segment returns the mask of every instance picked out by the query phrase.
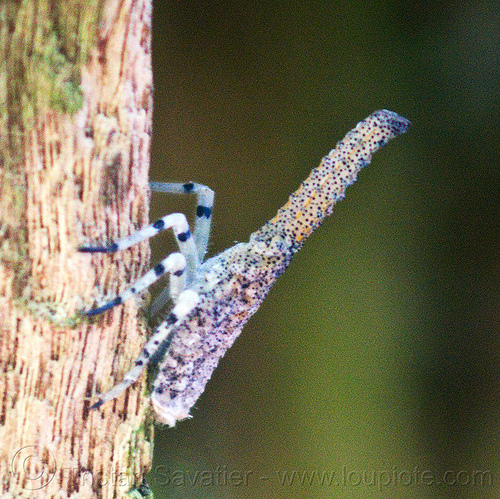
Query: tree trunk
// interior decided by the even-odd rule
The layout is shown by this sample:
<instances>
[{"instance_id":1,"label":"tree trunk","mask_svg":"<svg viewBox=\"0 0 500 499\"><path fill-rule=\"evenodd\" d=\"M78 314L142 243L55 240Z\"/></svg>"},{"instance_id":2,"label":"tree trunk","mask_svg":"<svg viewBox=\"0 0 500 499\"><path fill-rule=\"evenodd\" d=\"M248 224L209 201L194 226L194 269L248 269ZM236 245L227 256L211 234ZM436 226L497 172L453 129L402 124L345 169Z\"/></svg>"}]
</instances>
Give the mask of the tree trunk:
<instances>
[{"instance_id":1,"label":"tree trunk","mask_svg":"<svg viewBox=\"0 0 500 499\"><path fill-rule=\"evenodd\" d=\"M77 310L93 306L95 301L114 294L146 270L150 247L145 243L115 256L77 253L79 244L91 242L106 243L127 235L148 223L148 173L152 110L151 31L151 0L2 0L0 7L0 364L0 460L2 497L57 498L124 497L129 490L139 487L151 463L152 425L142 379L122 397L97 411L88 411L98 394L110 388L131 365L146 337L146 328L137 317L137 304L131 303L105 314L93 324L78 319Z\"/></svg>"}]
</instances>

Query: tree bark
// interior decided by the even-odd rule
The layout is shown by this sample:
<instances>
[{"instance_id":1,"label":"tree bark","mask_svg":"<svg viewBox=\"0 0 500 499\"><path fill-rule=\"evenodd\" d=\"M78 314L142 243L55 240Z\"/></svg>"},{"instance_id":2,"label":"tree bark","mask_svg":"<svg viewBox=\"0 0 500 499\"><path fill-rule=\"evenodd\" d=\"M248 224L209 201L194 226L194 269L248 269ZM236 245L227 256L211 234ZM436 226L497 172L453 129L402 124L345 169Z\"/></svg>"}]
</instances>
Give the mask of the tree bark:
<instances>
[{"instance_id":1,"label":"tree bark","mask_svg":"<svg viewBox=\"0 0 500 499\"><path fill-rule=\"evenodd\" d=\"M80 320L77 311L115 294L144 271L149 260L149 246L145 243L116 256L77 253L79 244L91 242L106 243L129 234L148 223L148 172L152 113L151 0L4 0L0 5L0 362L0 464L2 497L57 498L124 497L127 492L140 486L152 458L152 425L142 379L123 396L97 411L88 411L98 393L109 389L131 365L145 340L147 330L137 314L137 304L131 303L107 313L93 324Z\"/></svg>"}]
</instances>

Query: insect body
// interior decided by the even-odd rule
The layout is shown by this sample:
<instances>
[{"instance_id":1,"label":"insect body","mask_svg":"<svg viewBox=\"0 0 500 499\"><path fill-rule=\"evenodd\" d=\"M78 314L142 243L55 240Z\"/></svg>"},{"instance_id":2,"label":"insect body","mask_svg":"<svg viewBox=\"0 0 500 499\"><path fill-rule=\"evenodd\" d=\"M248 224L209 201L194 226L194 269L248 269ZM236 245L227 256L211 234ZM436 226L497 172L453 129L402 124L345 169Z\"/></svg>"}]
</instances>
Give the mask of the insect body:
<instances>
[{"instance_id":1,"label":"insect body","mask_svg":"<svg viewBox=\"0 0 500 499\"><path fill-rule=\"evenodd\" d=\"M238 244L200 264L207 246L213 196L212 190L198 184L152 184L153 189L168 192L194 192L198 194L197 220L193 235L183 214L169 215L127 238L107 247L84 246L79 250L89 252L101 251L112 252L126 248L167 228L173 228L181 252L172 254L116 299L101 307L90 311L86 315L95 315L115 306L147 287L167 272L170 273L169 295L174 303L173 309L153 334L134 365L121 382L101 397L93 407L97 408L117 396L137 379L151 358L160 348L166 350L153 386L152 403L157 419L173 427L177 421L189 417L189 412L203 391L220 359L235 340L248 320L257 310L274 282L285 270L294 254L300 249L307 238L331 212L336 202L344 197L346 188L355 181L358 171L370 162L372 154L391 139L407 131L410 125L409 121L390 111L382 110L374 113L349 132L312 172L273 219L251 235L249 242ZM154 310L160 306L153 304Z\"/></svg>"}]
</instances>

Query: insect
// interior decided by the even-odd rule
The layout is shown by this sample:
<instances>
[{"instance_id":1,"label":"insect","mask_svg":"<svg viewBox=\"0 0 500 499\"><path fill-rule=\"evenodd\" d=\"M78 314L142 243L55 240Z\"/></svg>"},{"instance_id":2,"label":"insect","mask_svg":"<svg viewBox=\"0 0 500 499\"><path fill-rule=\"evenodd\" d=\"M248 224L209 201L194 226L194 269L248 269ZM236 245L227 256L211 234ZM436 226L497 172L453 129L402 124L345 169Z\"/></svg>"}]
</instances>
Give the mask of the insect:
<instances>
[{"instance_id":1,"label":"insect","mask_svg":"<svg viewBox=\"0 0 500 499\"><path fill-rule=\"evenodd\" d=\"M256 312L272 285L283 272L309 236L332 211L335 203L344 197L346 188L354 182L360 169L370 162L372 154L393 138L407 131L411 123L392 111L380 110L372 114L348 133L311 173L272 220L251 235L248 243L240 243L203 262L208 241L214 194L209 188L196 183L178 184L151 183L152 190L174 193L195 193L198 197L195 228L192 234L185 216L178 213L168 215L126 238L105 247L83 246L78 249L84 252L116 252L153 236L165 229L173 229L180 252L171 254L115 299L98 308L85 312L89 316L94 316L114 307L143 290L165 274L169 274L169 288L152 307L155 312L170 298L175 306L155 330L133 366L120 383L101 396L94 409L115 398L137 380L144 368L160 349L165 352L151 394L152 405L158 420L172 427L178 421L189 417L189 412L203 391L220 359L235 340L250 317Z\"/></svg>"}]
</instances>

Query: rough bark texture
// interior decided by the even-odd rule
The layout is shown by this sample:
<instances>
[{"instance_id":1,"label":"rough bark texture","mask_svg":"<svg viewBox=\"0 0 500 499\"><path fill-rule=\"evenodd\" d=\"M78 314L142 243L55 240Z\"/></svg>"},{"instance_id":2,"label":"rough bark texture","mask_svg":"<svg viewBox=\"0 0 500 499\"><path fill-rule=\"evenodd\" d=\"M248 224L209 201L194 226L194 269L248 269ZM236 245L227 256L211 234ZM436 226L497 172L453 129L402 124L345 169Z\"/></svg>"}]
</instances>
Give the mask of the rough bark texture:
<instances>
[{"instance_id":1,"label":"rough bark texture","mask_svg":"<svg viewBox=\"0 0 500 499\"><path fill-rule=\"evenodd\" d=\"M77 309L88 308L105 294L112 295L145 270L149 254L147 243L113 256L80 254L75 249L90 240L105 243L128 234L148 223L148 173L152 107L151 36L151 0L37 0L4 0L0 5L0 254L0 441L1 497L58 498L121 497L140 484L151 463L152 424L144 422L148 404L143 394L145 381L138 382L125 396L98 411L88 411L97 394L111 387L135 359L145 338L145 327L137 320L137 305L132 303L106 314L93 324L78 322Z\"/></svg>"}]
</instances>

